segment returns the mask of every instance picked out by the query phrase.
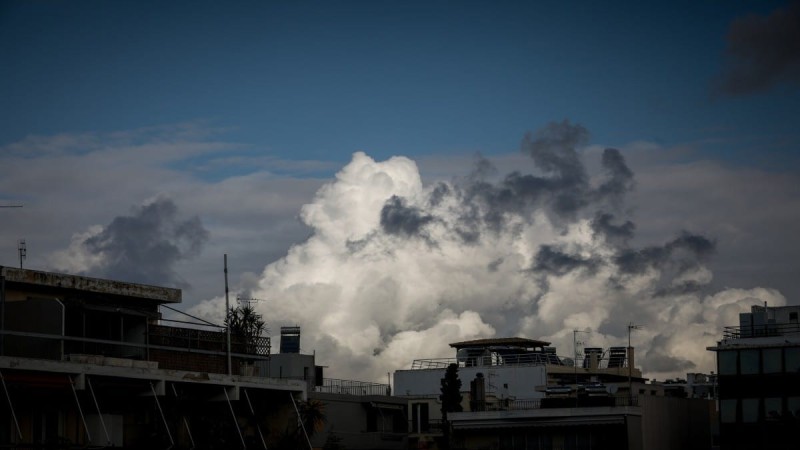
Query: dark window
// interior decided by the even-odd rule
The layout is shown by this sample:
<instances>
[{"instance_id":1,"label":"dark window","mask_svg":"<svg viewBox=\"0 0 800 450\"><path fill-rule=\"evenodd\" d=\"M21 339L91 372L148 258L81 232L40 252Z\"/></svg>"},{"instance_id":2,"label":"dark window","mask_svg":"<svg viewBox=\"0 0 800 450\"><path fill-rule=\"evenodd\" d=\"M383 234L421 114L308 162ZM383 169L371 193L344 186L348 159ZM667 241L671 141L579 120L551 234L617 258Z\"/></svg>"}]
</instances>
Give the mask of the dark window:
<instances>
[{"instance_id":1,"label":"dark window","mask_svg":"<svg viewBox=\"0 0 800 450\"><path fill-rule=\"evenodd\" d=\"M778 373L782 372L782 349L776 348L778 349L764 349L762 353L763 361L763 371L765 374L770 373Z\"/></svg>"},{"instance_id":2,"label":"dark window","mask_svg":"<svg viewBox=\"0 0 800 450\"><path fill-rule=\"evenodd\" d=\"M733 375L737 374L737 351L719 351L718 354L719 375Z\"/></svg>"},{"instance_id":3,"label":"dark window","mask_svg":"<svg viewBox=\"0 0 800 450\"><path fill-rule=\"evenodd\" d=\"M740 373L743 375L750 375L759 373L759 349L750 349L748 350L742 350L740 353Z\"/></svg>"},{"instance_id":4,"label":"dark window","mask_svg":"<svg viewBox=\"0 0 800 450\"><path fill-rule=\"evenodd\" d=\"M416 433L429 432L429 413L428 409L429 407L428 403L412 403L412 431Z\"/></svg>"}]
</instances>

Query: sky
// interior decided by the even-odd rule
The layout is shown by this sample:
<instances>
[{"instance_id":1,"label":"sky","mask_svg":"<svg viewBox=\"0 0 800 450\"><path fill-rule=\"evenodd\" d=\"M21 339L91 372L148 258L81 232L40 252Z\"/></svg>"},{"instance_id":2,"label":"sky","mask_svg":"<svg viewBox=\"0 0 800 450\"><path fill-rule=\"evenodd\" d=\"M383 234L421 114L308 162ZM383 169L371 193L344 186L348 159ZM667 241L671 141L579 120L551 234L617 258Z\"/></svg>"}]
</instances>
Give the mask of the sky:
<instances>
[{"instance_id":1,"label":"sky","mask_svg":"<svg viewBox=\"0 0 800 450\"><path fill-rule=\"evenodd\" d=\"M573 355L574 330L584 331L587 346L626 345L629 323L642 327L630 335L645 377L661 379L714 370L713 353L705 350L753 304L800 305L800 242L795 231L800 215L800 3L767 1L617 2L306 2L3 1L0 10L0 264L182 288L184 312L221 323L225 301L224 257L228 261L229 302L249 298L266 320L276 348L281 325L302 325L302 351L315 353L332 377L383 381L387 372L409 367L414 358L453 357L449 342L478 338L516 336L552 341L561 355ZM20 262L19 241L25 240L26 257Z\"/></svg>"}]
</instances>

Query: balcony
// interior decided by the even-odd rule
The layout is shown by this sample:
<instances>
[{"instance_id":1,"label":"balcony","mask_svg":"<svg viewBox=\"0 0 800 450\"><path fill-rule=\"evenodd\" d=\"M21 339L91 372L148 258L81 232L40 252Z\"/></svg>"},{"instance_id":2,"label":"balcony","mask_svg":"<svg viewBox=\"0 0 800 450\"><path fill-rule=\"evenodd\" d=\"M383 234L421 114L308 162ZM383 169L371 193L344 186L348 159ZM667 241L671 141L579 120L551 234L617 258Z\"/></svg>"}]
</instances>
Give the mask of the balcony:
<instances>
[{"instance_id":1,"label":"balcony","mask_svg":"<svg viewBox=\"0 0 800 450\"><path fill-rule=\"evenodd\" d=\"M759 325L755 325L732 327L725 327L723 331L723 338L726 340L746 338L775 337L800 334L800 323L794 322L789 323L771 323Z\"/></svg>"},{"instance_id":2,"label":"balcony","mask_svg":"<svg viewBox=\"0 0 800 450\"><path fill-rule=\"evenodd\" d=\"M0 331L2 355L29 358L123 367L154 368L214 373L227 373L227 332L158 325L149 325L139 333L125 333L124 340L108 339L10 330ZM261 337L247 341L243 336L231 335L230 353L232 365L231 374L244 375L241 366L269 358L270 348L270 337Z\"/></svg>"}]
</instances>

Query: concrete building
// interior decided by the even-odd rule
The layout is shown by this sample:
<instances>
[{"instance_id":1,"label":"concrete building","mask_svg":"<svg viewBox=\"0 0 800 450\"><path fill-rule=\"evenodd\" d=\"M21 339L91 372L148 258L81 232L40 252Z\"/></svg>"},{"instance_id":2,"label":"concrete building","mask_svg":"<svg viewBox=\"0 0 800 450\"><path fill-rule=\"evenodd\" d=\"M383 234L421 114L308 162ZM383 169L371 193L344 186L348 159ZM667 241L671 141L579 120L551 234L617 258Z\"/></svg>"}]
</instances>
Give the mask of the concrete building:
<instances>
[{"instance_id":1,"label":"concrete building","mask_svg":"<svg viewBox=\"0 0 800 450\"><path fill-rule=\"evenodd\" d=\"M713 415L713 402L709 400L665 397L663 388L647 384L639 369L627 365L633 349L621 347L585 349L584 357L580 360L558 356L549 343L525 338L501 338L470 341L450 344L456 351L456 358L440 360L415 360L411 369L395 372L395 394L409 399L410 443L421 448L437 448L445 427L452 427L451 447L470 449L625 449L633 450L706 449L711 447L710 420ZM462 412L448 413L448 424L441 421L440 382L447 366L456 363L462 384Z\"/></svg>"},{"instance_id":2,"label":"concrete building","mask_svg":"<svg viewBox=\"0 0 800 450\"><path fill-rule=\"evenodd\" d=\"M407 400L392 396L389 384L328 378L324 377L324 367L316 363L316 353L306 354L301 352L301 331L299 327L281 327L280 353L271 355L270 360L260 365L267 376L302 381L308 388L308 400L319 407L325 418L317 430L308 430L308 443L313 448L321 448L335 439L341 446L349 450L407 450L407 423L406 418Z\"/></svg>"},{"instance_id":3,"label":"concrete building","mask_svg":"<svg viewBox=\"0 0 800 450\"><path fill-rule=\"evenodd\" d=\"M722 340L708 350L716 352L719 407L720 450L759 449L794 449L799 447L796 431L800 425L800 319L800 306L771 307L765 306L752 306L751 312L740 314L739 326L725 327Z\"/></svg>"},{"instance_id":4,"label":"concrete building","mask_svg":"<svg viewBox=\"0 0 800 450\"><path fill-rule=\"evenodd\" d=\"M225 330L208 326L167 326L160 309L181 303L181 290L140 284L14 268L0 267L0 418L0 446L34 448L114 447L133 448L265 448L284 434L287 422L297 423L297 404L307 398L307 384L297 380L248 376L243 369L269 358L269 337L246 340L232 335L229 352Z\"/></svg>"}]
</instances>

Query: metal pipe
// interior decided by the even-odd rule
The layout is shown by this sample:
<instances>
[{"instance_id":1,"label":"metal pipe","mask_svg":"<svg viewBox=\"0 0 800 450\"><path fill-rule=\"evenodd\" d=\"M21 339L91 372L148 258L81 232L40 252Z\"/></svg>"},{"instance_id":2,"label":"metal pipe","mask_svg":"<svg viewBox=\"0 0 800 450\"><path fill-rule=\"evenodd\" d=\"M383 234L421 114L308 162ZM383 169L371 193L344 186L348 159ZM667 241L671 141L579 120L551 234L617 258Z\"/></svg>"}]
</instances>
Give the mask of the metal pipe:
<instances>
[{"instance_id":1,"label":"metal pipe","mask_svg":"<svg viewBox=\"0 0 800 450\"><path fill-rule=\"evenodd\" d=\"M175 444L172 436L167 422L159 401L158 396L154 388L152 381L151 380L150 386L158 409L165 427L168 437L170 441L170 446L167 448L172 448Z\"/></svg>"},{"instance_id":2,"label":"metal pipe","mask_svg":"<svg viewBox=\"0 0 800 450\"><path fill-rule=\"evenodd\" d=\"M228 318L226 326L227 359L227 367L228 375L232 375L231 348L231 339L230 320L229 316L230 312L229 300L228 277L227 258L227 254L224 254L224 267L225 289L225 303L226 307L225 312L225 317Z\"/></svg>"},{"instance_id":3,"label":"metal pipe","mask_svg":"<svg viewBox=\"0 0 800 450\"><path fill-rule=\"evenodd\" d=\"M6 301L4 267L0 266L0 355L4 355L5 327L5 305Z\"/></svg>"},{"instance_id":4,"label":"metal pipe","mask_svg":"<svg viewBox=\"0 0 800 450\"><path fill-rule=\"evenodd\" d=\"M305 436L309 446L309 449L313 450L313 447L310 441L310 439L306 431L303 421L296 403L294 398L291 392L289 392L289 395L291 399L297 415L298 416L298 420L299 422L304 435Z\"/></svg>"},{"instance_id":5,"label":"metal pipe","mask_svg":"<svg viewBox=\"0 0 800 450\"><path fill-rule=\"evenodd\" d=\"M242 387L243 392L244 391L247 402L252 415L253 415L255 419L255 412L250 399L248 391ZM265 450L268 450L263 434L256 418L256 428L258 432L263 446Z\"/></svg>"},{"instance_id":6,"label":"metal pipe","mask_svg":"<svg viewBox=\"0 0 800 450\"><path fill-rule=\"evenodd\" d=\"M184 414L182 418L188 435L191 443L191 448L194 449L195 447L195 443L193 439L189 425L185 415ZM174 382L171 386L174 394L177 400L178 398L179 401L179 398Z\"/></svg>"},{"instance_id":7,"label":"metal pipe","mask_svg":"<svg viewBox=\"0 0 800 450\"><path fill-rule=\"evenodd\" d=\"M227 392L227 388L223 385L223 390L228 404L234 421L234 425L239 435L244 450L246 450L246 444L240 428L231 402Z\"/></svg>"},{"instance_id":8,"label":"metal pipe","mask_svg":"<svg viewBox=\"0 0 800 450\"><path fill-rule=\"evenodd\" d=\"M111 443L110 437L104 422L103 416L100 410L98 402L92 386L90 378L87 375L86 380L88 386L95 405L97 410L99 419L104 431L107 440L107 444L110 445Z\"/></svg>"},{"instance_id":9,"label":"metal pipe","mask_svg":"<svg viewBox=\"0 0 800 450\"><path fill-rule=\"evenodd\" d=\"M15 425L20 441L23 439L21 431L13 406L8 389L7 388L2 372L0 372L0 381L2 381L3 388L10 408Z\"/></svg>"},{"instance_id":10,"label":"metal pipe","mask_svg":"<svg viewBox=\"0 0 800 450\"><path fill-rule=\"evenodd\" d=\"M75 398L79 413L82 421L84 425L84 430L88 440L90 444L93 442L91 436L84 414L81 407L79 399L77 395L77 392L74 385L74 382L71 377L67 375Z\"/></svg>"}]
</instances>

